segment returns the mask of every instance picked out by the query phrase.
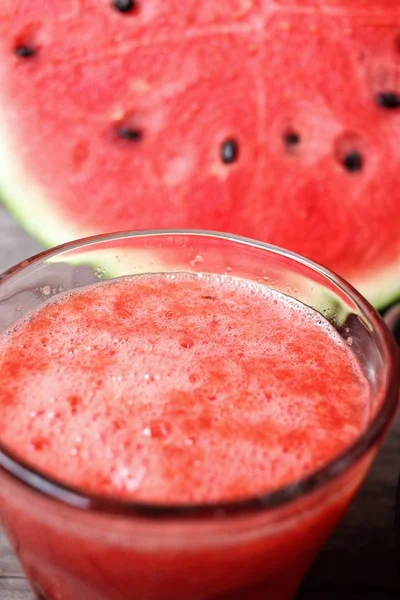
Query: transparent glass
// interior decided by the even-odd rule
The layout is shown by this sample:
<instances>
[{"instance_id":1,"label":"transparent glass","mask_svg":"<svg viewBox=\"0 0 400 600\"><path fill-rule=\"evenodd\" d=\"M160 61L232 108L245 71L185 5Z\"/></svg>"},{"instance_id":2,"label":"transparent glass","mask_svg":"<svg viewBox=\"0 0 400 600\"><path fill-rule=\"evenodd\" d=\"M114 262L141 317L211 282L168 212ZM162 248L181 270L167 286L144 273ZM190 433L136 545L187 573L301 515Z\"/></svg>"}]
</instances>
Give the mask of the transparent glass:
<instances>
[{"instance_id":1,"label":"transparent glass","mask_svg":"<svg viewBox=\"0 0 400 600\"><path fill-rule=\"evenodd\" d=\"M370 424L355 443L321 470L276 492L230 502L196 505L158 505L125 502L89 494L49 478L21 461L0 444L0 518L37 598L41 600L162 600L289 600L294 596L306 571L342 515L362 482L395 415L399 396L399 373L397 351L392 336L380 316L351 286L322 267L287 251L250 240L211 232L191 231L157 231L114 234L77 241L43 253L10 269L0 279L0 331L7 327L26 313L58 293L116 277L150 272L181 271L222 273L257 281L298 299L321 313L346 338L363 369L370 385Z\"/></svg>"}]
</instances>

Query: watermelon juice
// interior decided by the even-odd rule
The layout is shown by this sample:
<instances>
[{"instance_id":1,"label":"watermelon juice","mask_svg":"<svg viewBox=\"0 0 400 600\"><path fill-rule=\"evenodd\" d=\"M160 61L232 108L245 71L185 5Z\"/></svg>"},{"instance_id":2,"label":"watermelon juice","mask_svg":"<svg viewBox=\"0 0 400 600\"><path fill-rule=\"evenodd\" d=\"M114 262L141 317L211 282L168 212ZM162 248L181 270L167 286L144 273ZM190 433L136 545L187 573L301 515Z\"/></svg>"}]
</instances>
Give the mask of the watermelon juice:
<instances>
[{"instance_id":1,"label":"watermelon juice","mask_svg":"<svg viewBox=\"0 0 400 600\"><path fill-rule=\"evenodd\" d=\"M173 600L291 599L324 540L338 521L365 475L397 406L398 382L393 375L394 347L381 320L356 294L330 279L321 297L321 281L329 276L298 257L245 240L207 234L169 233L126 235L130 253L114 255L119 277L91 285L78 284L35 287L45 297L34 307L21 304L20 272L30 270L24 281L42 277L49 265L76 260L76 247L53 251L10 273L4 278L2 306L16 309L0 337L0 366L1 518L38 599L59 600ZM110 237L81 243L104 258L110 264ZM290 272L298 287L281 289L285 280L272 282L264 269L274 275ZM329 306L336 306L336 320L323 317Z\"/></svg>"}]
</instances>

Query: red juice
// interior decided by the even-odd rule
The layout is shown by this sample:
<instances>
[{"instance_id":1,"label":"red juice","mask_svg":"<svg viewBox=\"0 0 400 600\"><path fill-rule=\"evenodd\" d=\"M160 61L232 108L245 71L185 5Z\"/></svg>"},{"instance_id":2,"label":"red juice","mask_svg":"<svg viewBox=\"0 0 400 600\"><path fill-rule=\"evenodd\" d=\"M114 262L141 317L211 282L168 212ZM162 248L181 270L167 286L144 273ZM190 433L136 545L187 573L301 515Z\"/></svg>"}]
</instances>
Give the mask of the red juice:
<instances>
[{"instance_id":1,"label":"red juice","mask_svg":"<svg viewBox=\"0 0 400 600\"><path fill-rule=\"evenodd\" d=\"M0 336L0 439L7 449L48 476L85 492L135 502L181 505L235 501L279 490L322 468L357 440L369 422L370 393L368 383L349 345L321 315L295 300L256 283L227 276L185 273L144 275L119 279L59 295ZM301 578L325 538L344 511L360 480L353 474L340 493L335 489L299 504L297 514L289 519L285 507L276 525L260 518L228 521L235 534L226 529L224 518L201 525L174 523L152 525L149 532L139 518L131 530L122 517L108 522L105 534L103 515L94 515L92 525L73 525L68 512L43 526L29 511L5 502L3 518L27 574L39 598L51 600L162 600L257 599L285 600L292 598ZM48 511L44 498L38 510Z\"/></svg>"}]
</instances>

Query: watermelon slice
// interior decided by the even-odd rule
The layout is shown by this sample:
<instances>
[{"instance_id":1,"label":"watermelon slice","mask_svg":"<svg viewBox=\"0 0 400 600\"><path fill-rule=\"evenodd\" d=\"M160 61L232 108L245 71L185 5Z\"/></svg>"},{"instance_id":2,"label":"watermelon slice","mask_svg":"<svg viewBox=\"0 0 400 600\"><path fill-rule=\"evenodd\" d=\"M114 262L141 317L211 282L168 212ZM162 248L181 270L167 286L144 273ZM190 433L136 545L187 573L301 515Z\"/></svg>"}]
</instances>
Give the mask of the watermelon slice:
<instances>
[{"instance_id":1,"label":"watermelon slice","mask_svg":"<svg viewBox=\"0 0 400 600\"><path fill-rule=\"evenodd\" d=\"M143 228L197 227L229 231L284 246L313 258L350 279L375 305L384 305L400 293L400 4L389 0L169 0L2 0L0 6L0 185L2 198L29 231L48 245L99 232Z\"/></svg>"}]
</instances>

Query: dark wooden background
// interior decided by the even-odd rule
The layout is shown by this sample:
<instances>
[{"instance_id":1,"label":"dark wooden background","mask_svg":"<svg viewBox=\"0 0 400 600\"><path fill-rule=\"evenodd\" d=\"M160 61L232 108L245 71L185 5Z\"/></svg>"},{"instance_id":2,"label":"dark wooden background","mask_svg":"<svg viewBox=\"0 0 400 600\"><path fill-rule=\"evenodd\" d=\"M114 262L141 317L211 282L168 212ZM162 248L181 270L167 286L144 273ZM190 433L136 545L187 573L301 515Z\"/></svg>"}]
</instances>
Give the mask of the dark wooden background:
<instances>
[{"instance_id":1,"label":"dark wooden background","mask_svg":"<svg viewBox=\"0 0 400 600\"><path fill-rule=\"evenodd\" d=\"M397 579L394 530L395 499L398 474L400 470L400 420L398 420L389 438L383 446L379 457L361 491L344 520L325 548L309 574L298 596L299 600L389 600L400 597L400 590ZM38 251L41 248L22 231L0 206L0 272L15 263ZM25 580L0 530L0 600L31 600L31 596Z\"/></svg>"}]
</instances>

